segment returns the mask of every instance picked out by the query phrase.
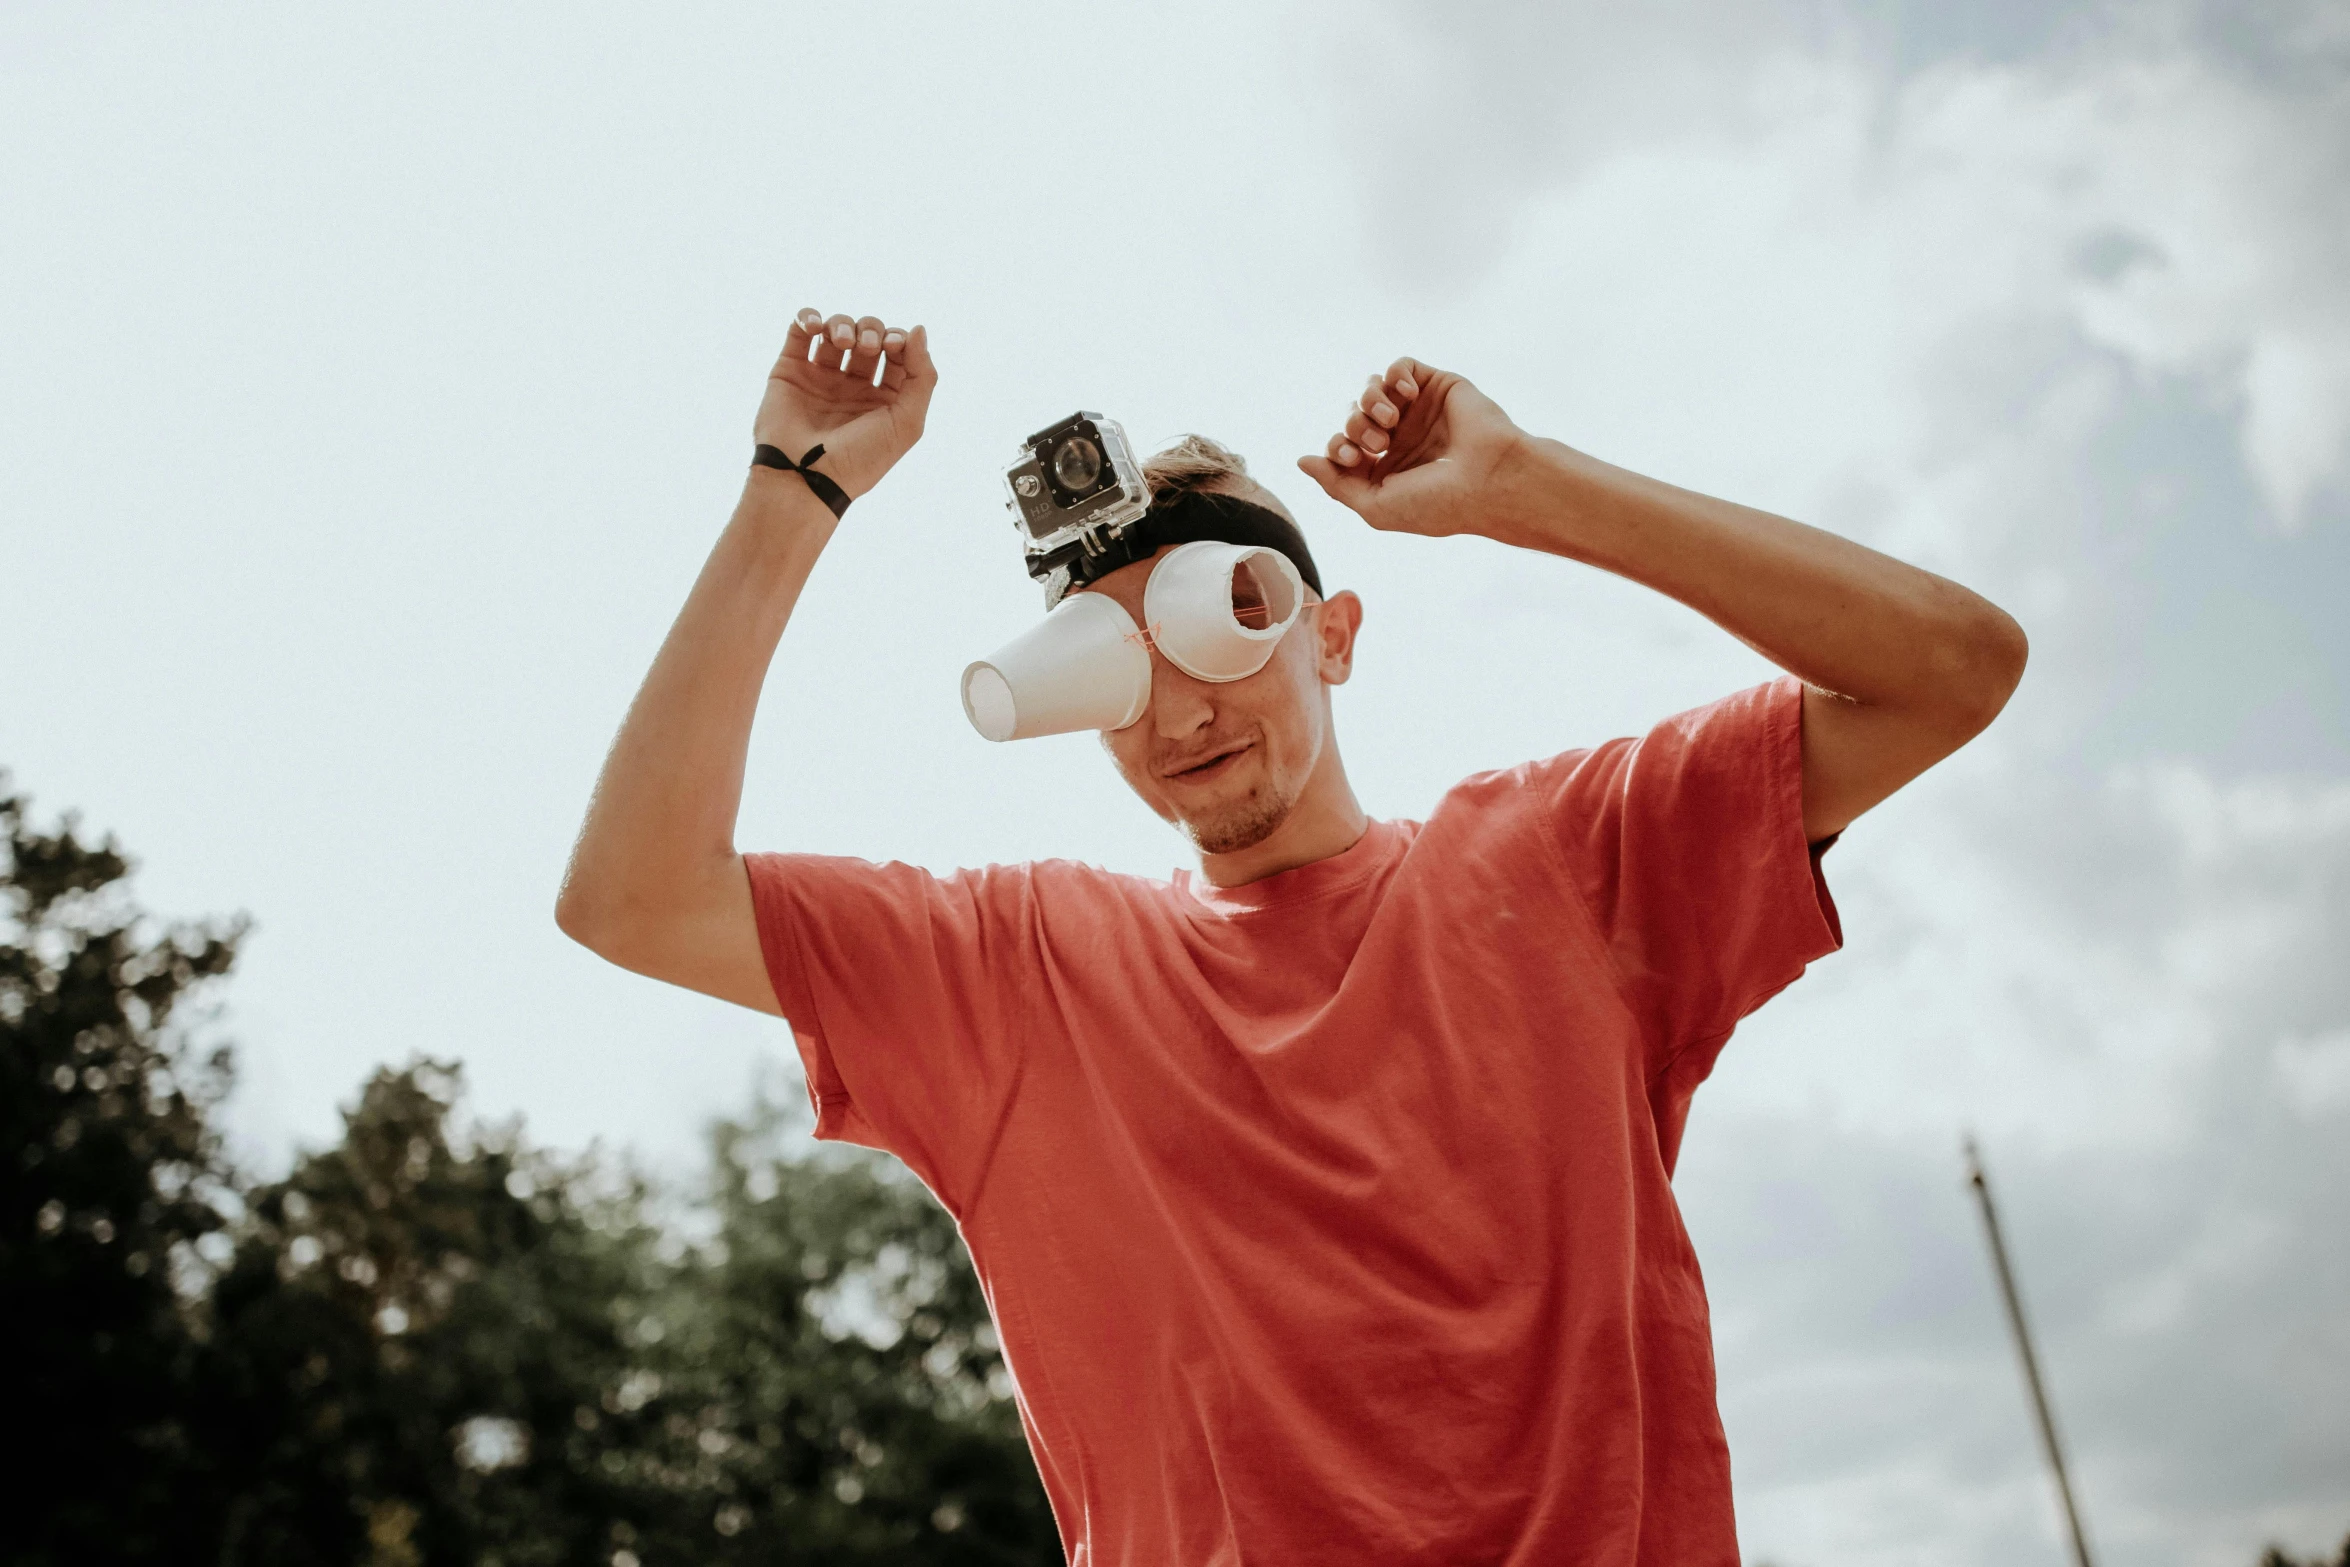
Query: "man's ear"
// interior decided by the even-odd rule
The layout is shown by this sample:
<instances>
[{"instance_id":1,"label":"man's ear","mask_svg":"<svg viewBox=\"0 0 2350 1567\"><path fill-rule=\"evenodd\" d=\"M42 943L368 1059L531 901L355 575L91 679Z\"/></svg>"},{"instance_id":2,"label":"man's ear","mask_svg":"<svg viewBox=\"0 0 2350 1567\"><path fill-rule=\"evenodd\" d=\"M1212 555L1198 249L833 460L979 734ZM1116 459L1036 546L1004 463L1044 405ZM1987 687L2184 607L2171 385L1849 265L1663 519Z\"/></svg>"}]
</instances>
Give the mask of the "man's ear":
<instances>
[{"instance_id":1,"label":"man's ear","mask_svg":"<svg viewBox=\"0 0 2350 1567\"><path fill-rule=\"evenodd\" d=\"M1318 672L1325 685L1344 684L1351 675L1354 647L1364 614L1362 602L1352 590L1342 590L1322 602L1317 611L1315 632L1318 639Z\"/></svg>"}]
</instances>

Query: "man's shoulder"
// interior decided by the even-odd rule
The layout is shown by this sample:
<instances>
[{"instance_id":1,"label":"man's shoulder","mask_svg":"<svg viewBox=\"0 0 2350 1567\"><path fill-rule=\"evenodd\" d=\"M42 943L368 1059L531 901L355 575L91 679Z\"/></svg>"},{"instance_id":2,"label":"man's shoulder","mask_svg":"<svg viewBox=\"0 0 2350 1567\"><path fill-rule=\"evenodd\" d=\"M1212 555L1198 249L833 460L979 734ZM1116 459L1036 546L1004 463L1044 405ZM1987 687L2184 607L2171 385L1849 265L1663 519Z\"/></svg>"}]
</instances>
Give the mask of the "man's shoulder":
<instances>
[{"instance_id":1,"label":"man's shoulder","mask_svg":"<svg viewBox=\"0 0 2350 1567\"><path fill-rule=\"evenodd\" d=\"M1015 865L986 867L988 873L1015 875L1040 888L1063 888L1123 896L1156 897L1171 891L1169 880L1113 870L1091 862L1056 857L1021 862Z\"/></svg>"},{"instance_id":2,"label":"man's shoulder","mask_svg":"<svg viewBox=\"0 0 2350 1567\"><path fill-rule=\"evenodd\" d=\"M1737 691L1659 720L1641 735L1623 735L1505 767L1470 774L1445 794L1431 820L1449 810L1460 813L1504 811L1516 805L1572 814L1580 806L1595 808L1615 792L1636 787L1638 773L1672 772L1689 765L1737 764L1799 739L1800 684L1787 677Z\"/></svg>"},{"instance_id":3,"label":"man's shoulder","mask_svg":"<svg viewBox=\"0 0 2350 1567\"><path fill-rule=\"evenodd\" d=\"M1468 774L1444 793L1429 816L1430 825L1461 818L1493 816L1540 810L1545 803L1576 784L1611 772L1622 765L1638 742L1630 738L1621 738Z\"/></svg>"},{"instance_id":4,"label":"man's shoulder","mask_svg":"<svg viewBox=\"0 0 2350 1567\"><path fill-rule=\"evenodd\" d=\"M1165 882L1111 870L1086 862L1061 858L985 863L938 870L913 862L846 855L761 851L744 855L758 871L770 875L881 880L925 879L944 884L1021 886L1048 882L1061 885L1130 886L1138 890L1166 886Z\"/></svg>"},{"instance_id":5,"label":"man's shoulder","mask_svg":"<svg viewBox=\"0 0 2350 1567\"><path fill-rule=\"evenodd\" d=\"M762 919L913 923L935 930L959 926L1007 931L1048 923L1099 922L1168 898L1170 884L1071 859L1055 858L939 869L907 862L835 855L765 853L744 856Z\"/></svg>"},{"instance_id":6,"label":"man's shoulder","mask_svg":"<svg viewBox=\"0 0 2350 1567\"><path fill-rule=\"evenodd\" d=\"M994 863L953 871L945 880L966 889L976 900L1003 908L1018 907L1057 914L1084 916L1162 902L1176 893L1171 881L1106 868L1098 864L1071 858L1051 857L1008 863Z\"/></svg>"}]
</instances>

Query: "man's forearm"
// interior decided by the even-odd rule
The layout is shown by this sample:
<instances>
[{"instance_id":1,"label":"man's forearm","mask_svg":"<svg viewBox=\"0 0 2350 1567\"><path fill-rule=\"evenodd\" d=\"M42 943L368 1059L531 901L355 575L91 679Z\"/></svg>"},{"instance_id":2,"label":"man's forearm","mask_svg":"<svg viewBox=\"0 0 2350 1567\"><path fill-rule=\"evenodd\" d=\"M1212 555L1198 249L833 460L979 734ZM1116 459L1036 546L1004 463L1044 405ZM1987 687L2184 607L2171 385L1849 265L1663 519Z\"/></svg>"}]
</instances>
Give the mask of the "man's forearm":
<instances>
[{"instance_id":1,"label":"man's forearm","mask_svg":"<svg viewBox=\"0 0 2350 1567\"><path fill-rule=\"evenodd\" d=\"M814 564L835 530L837 507L869 493L920 437L937 377L922 327L894 328L874 317L822 316L812 308L797 313L764 390L751 433L756 458L737 506L664 641L605 761L556 903L562 930L611 961L657 978L766 1012L779 1010L763 957L749 868L733 844L751 729L771 658Z\"/></svg>"},{"instance_id":2,"label":"man's forearm","mask_svg":"<svg viewBox=\"0 0 2350 1567\"><path fill-rule=\"evenodd\" d=\"M1932 713L1970 734L1998 711L2021 672L2022 633L1999 608L1955 583L1830 533L1747 507L1688 491L1599 461L1554 441L1529 438L1496 475L1490 506L1478 531L1505 542L1572 558L1642 583L1697 610L1805 682L1866 706Z\"/></svg>"},{"instance_id":3,"label":"man's forearm","mask_svg":"<svg viewBox=\"0 0 2350 1567\"><path fill-rule=\"evenodd\" d=\"M1405 357L1371 380L1321 454L1299 460L1326 492L1381 529L1438 536L1465 531L1585 562L1645 584L1697 610L1806 683L1802 704L1803 827L1814 842L1825 839L1962 745L1996 716L2022 675L2027 644L2012 618L1964 587L1823 531L1646 478L1524 432L1464 377Z\"/></svg>"},{"instance_id":4,"label":"man's forearm","mask_svg":"<svg viewBox=\"0 0 2350 1567\"><path fill-rule=\"evenodd\" d=\"M753 467L742 496L641 686L604 764L558 903L558 921L582 941L626 963L630 956L607 949L628 942L630 932L665 925L668 905L689 906L702 878L738 875L733 839L750 734L764 678L789 616L837 521L798 475Z\"/></svg>"}]
</instances>

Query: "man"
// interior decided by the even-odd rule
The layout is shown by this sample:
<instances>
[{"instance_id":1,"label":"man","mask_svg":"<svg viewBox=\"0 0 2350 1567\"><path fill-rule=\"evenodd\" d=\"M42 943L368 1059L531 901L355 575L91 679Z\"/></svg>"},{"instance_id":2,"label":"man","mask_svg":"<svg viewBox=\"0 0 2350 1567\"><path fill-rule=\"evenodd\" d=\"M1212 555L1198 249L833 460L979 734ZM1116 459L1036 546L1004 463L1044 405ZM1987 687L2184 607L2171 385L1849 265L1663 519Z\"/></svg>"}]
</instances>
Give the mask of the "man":
<instances>
[{"instance_id":1,"label":"man","mask_svg":"<svg viewBox=\"0 0 2350 1567\"><path fill-rule=\"evenodd\" d=\"M1071 1562L1084 1564L1735 1563L1737 1555L1704 1296L1668 1182L1690 1097L1738 1020L1840 942L1817 854L1854 819L1986 726L2021 677L2026 643L2010 618L1967 590L1824 532L1637 476L1521 430L1463 378L1405 358L1371 379L1324 452L1298 466L1377 529L1476 534L1624 574L1699 610L1792 677L1663 722L1648 735L1465 780L1420 823L1368 821L1346 781L1329 695L1348 675L1363 608L1351 592L1314 593L1259 672L1223 683L1193 679L1154 649L1148 708L1104 741L1135 793L1192 839L1199 869L1160 883L1058 861L935 877L905 865L736 851L732 837L753 710L771 655L842 506L871 489L919 436L936 378L923 329L803 313L755 420L762 461L655 662L607 761L557 909L562 928L619 965L790 1019L819 1116L817 1131L899 1154L955 1214L982 1277ZM1287 516L1220 448L1196 441L1148 466L1162 502L1202 488ZM1141 613L1154 555L1083 585ZM1282 547L1317 582L1301 537Z\"/></svg>"}]
</instances>

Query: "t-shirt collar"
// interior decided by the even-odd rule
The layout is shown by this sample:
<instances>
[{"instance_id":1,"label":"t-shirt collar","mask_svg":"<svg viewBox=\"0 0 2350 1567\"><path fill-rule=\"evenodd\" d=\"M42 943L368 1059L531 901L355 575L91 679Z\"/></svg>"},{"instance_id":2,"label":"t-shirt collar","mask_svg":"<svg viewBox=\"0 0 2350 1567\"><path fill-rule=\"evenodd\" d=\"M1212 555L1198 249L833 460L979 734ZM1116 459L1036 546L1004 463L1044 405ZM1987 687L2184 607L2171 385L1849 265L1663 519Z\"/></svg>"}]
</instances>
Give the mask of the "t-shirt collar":
<instances>
[{"instance_id":1,"label":"t-shirt collar","mask_svg":"<svg viewBox=\"0 0 2350 1567\"><path fill-rule=\"evenodd\" d=\"M1238 886L1221 888L1208 884L1194 869L1176 869L1172 875L1173 884L1200 910L1221 914L1237 914L1302 902L1339 890L1377 871L1386 861L1397 840L1396 824L1370 819L1362 836L1340 853Z\"/></svg>"}]
</instances>

